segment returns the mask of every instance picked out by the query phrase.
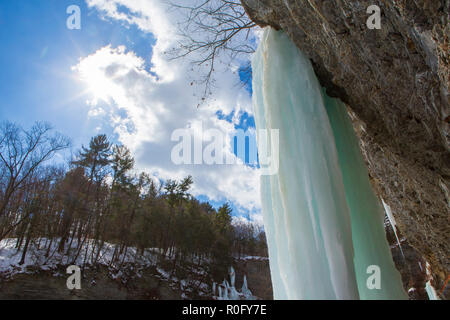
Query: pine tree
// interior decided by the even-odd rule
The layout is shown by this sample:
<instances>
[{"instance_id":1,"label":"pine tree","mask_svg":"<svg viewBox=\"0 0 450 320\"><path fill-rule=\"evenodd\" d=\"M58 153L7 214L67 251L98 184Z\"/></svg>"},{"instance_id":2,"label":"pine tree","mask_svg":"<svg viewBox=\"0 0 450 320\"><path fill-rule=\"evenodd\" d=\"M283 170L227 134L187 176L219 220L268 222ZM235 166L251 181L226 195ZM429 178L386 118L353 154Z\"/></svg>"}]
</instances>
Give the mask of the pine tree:
<instances>
[{"instance_id":1,"label":"pine tree","mask_svg":"<svg viewBox=\"0 0 450 320\"><path fill-rule=\"evenodd\" d=\"M92 138L89 144L89 148L82 146L82 150L79 152L78 159L72 162L74 164L86 168L89 172L89 179L92 183L94 180L98 180L102 178L101 173L102 169L106 167L110 162L111 149L111 145L107 138L107 136L103 134L96 136Z\"/></svg>"},{"instance_id":2,"label":"pine tree","mask_svg":"<svg viewBox=\"0 0 450 320\"><path fill-rule=\"evenodd\" d=\"M111 165L113 172L113 187L117 183L122 184L120 185L125 185L129 183L129 179L126 174L134 167L134 159L131 155L130 150L126 146L120 145L115 145L113 148L113 152L111 161Z\"/></svg>"}]
</instances>

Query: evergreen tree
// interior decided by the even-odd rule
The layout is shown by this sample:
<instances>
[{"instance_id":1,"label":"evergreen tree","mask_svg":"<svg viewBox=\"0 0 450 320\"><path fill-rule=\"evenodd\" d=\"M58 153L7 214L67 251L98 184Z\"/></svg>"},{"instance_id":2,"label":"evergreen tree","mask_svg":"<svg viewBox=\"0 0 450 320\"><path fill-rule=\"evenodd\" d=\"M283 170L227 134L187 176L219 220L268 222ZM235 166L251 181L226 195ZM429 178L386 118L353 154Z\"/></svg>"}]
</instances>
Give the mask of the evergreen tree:
<instances>
[{"instance_id":1,"label":"evergreen tree","mask_svg":"<svg viewBox=\"0 0 450 320\"><path fill-rule=\"evenodd\" d=\"M91 182L104 178L101 174L102 169L106 167L110 163L111 149L111 145L107 138L103 133L92 138L89 144L88 148L82 146L82 150L79 152L77 160L73 161L73 164L83 167L87 169L89 173L89 179Z\"/></svg>"}]
</instances>

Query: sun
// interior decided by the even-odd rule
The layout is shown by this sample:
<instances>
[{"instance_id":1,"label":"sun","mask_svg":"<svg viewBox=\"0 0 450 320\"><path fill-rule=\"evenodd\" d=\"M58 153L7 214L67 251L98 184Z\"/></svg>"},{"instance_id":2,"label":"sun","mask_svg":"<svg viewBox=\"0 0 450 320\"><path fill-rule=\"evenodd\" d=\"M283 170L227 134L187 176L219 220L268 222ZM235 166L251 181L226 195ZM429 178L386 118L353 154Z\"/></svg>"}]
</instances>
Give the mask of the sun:
<instances>
[{"instance_id":1,"label":"sun","mask_svg":"<svg viewBox=\"0 0 450 320\"><path fill-rule=\"evenodd\" d=\"M102 70L94 69L89 69L85 70L80 70L80 78L86 85L88 94L91 94L94 100L102 100L106 102L113 96L115 91L117 92L117 87L113 81L113 80L107 77Z\"/></svg>"},{"instance_id":2,"label":"sun","mask_svg":"<svg viewBox=\"0 0 450 320\"><path fill-rule=\"evenodd\" d=\"M83 92L91 95L94 101L102 100L107 102L121 90L115 80L119 74L112 70L111 72L111 59L108 55L108 51L103 50L98 54L89 56L81 60L76 66L72 67L72 70L76 72L78 80L84 83L86 90Z\"/></svg>"}]
</instances>

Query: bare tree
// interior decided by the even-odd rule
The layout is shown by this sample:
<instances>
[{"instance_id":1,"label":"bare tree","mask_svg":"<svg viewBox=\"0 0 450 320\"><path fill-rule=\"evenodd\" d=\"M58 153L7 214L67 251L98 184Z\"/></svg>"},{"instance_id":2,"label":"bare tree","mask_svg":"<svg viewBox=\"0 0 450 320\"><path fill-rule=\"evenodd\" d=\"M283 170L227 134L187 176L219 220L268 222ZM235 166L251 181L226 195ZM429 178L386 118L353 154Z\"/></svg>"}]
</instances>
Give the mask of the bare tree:
<instances>
[{"instance_id":1,"label":"bare tree","mask_svg":"<svg viewBox=\"0 0 450 320\"><path fill-rule=\"evenodd\" d=\"M193 65L200 67L206 67L206 73L199 81L205 87L202 101L211 93L211 88L214 83L213 75L217 61L221 57L229 59L228 63L236 59L244 58L243 60L249 60L247 56L255 51L254 43L250 41L249 37L251 29L257 25L249 19L240 1L241 0L199 0L190 5L171 3L172 7L182 12L185 16L185 20L181 21L178 25L181 40L178 41L178 47L174 48L167 52L174 59L191 56ZM243 68L243 72L249 72L250 66L248 61Z\"/></svg>"},{"instance_id":2,"label":"bare tree","mask_svg":"<svg viewBox=\"0 0 450 320\"><path fill-rule=\"evenodd\" d=\"M57 133L51 132L52 128L49 124L42 122L35 123L30 130L26 131L16 124L9 122L3 122L0 126L0 171L2 174L1 180L0 203L0 218L4 215L7 210L8 205L15 192L22 187L25 183L36 171L42 164L53 157L55 153L70 146L70 141L65 137Z\"/></svg>"}]
</instances>

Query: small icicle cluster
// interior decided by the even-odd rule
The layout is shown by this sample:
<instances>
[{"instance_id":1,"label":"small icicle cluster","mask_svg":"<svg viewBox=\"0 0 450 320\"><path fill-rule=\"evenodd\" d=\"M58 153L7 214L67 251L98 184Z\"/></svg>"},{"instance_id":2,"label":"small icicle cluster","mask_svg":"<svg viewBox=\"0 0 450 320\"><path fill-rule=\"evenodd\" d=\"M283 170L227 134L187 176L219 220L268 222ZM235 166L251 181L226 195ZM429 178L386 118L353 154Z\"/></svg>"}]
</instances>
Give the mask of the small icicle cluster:
<instances>
[{"instance_id":1,"label":"small icicle cluster","mask_svg":"<svg viewBox=\"0 0 450 320\"><path fill-rule=\"evenodd\" d=\"M233 267L230 267L229 270L230 284L225 278L222 284L217 285L216 282L213 282L212 289L212 295L215 299L220 300L256 300L252 293L249 289L247 283L246 275L244 275L243 283L240 293L235 287L235 271ZM216 294L216 289L217 291L217 297Z\"/></svg>"}]
</instances>

